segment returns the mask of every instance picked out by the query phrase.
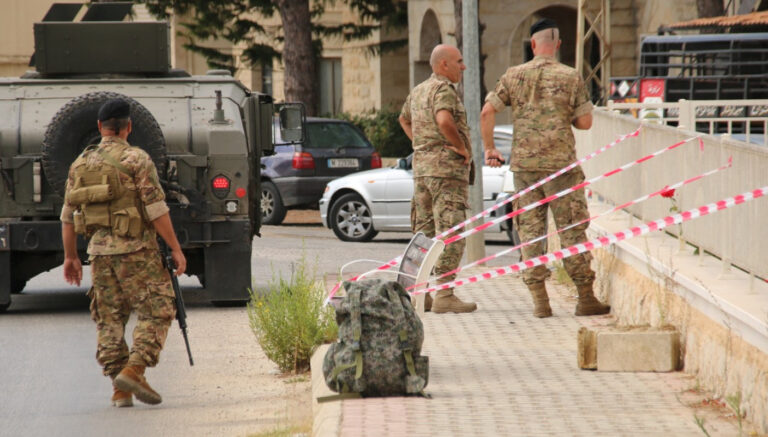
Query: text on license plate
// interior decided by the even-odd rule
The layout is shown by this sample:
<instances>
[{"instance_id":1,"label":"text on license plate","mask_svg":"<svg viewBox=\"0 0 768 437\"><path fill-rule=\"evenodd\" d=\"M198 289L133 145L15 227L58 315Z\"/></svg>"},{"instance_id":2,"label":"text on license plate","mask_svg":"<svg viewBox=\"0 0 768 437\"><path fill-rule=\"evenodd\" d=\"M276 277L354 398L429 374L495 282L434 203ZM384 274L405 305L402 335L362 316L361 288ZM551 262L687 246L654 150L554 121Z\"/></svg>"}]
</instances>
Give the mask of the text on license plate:
<instances>
[{"instance_id":1,"label":"text on license plate","mask_svg":"<svg viewBox=\"0 0 768 437\"><path fill-rule=\"evenodd\" d=\"M328 160L328 168L358 168L358 160L349 158L344 159L340 158L333 158Z\"/></svg>"}]
</instances>

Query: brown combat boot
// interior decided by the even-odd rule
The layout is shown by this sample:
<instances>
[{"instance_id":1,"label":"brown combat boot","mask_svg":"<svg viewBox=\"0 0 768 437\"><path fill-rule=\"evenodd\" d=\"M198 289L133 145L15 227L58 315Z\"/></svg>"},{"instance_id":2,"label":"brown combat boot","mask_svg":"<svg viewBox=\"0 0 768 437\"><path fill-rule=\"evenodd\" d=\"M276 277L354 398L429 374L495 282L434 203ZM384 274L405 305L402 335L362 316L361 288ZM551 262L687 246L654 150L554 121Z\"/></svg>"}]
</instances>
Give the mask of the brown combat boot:
<instances>
[{"instance_id":1,"label":"brown combat boot","mask_svg":"<svg viewBox=\"0 0 768 437\"><path fill-rule=\"evenodd\" d=\"M112 396L111 401L112 406L119 407L133 407L132 393L121 390L116 387L113 387L114 391Z\"/></svg>"},{"instance_id":2,"label":"brown combat boot","mask_svg":"<svg viewBox=\"0 0 768 437\"><path fill-rule=\"evenodd\" d=\"M426 293L424 303L424 311L426 312L430 312L432 307L433 301L432 297L431 297L430 293Z\"/></svg>"},{"instance_id":3,"label":"brown combat boot","mask_svg":"<svg viewBox=\"0 0 768 437\"><path fill-rule=\"evenodd\" d=\"M594 295L592 284L577 285L578 296L579 295L575 311L575 316L586 316L606 314L610 312L610 305L602 304Z\"/></svg>"},{"instance_id":4,"label":"brown combat boot","mask_svg":"<svg viewBox=\"0 0 768 437\"><path fill-rule=\"evenodd\" d=\"M472 302L464 302L454 295L452 290L439 290L431 306L431 311L436 314L439 314L451 312L456 313L467 313L475 311L477 307L476 303Z\"/></svg>"},{"instance_id":5,"label":"brown combat boot","mask_svg":"<svg viewBox=\"0 0 768 437\"><path fill-rule=\"evenodd\" d=\"M144 366L128 366L121 371L115 379L114 383L115 387L123 391L133 393L139 401L149 404L158 404L162 402L161 396L153 389L149 385L143 375L145 368Z\"/></svg>"},{"instance_id":6,"label":"brown combat boot","mask_svg":"<svg viewBox=\"0 0 768 437\"><path fill-rule=\"evenodd\" d=\"M550 306L547 291L544 282L527 285L533 299L534 306L533 315L538 318L542 318L551 317L553 313Z\"/></svg>"}]
</instances>

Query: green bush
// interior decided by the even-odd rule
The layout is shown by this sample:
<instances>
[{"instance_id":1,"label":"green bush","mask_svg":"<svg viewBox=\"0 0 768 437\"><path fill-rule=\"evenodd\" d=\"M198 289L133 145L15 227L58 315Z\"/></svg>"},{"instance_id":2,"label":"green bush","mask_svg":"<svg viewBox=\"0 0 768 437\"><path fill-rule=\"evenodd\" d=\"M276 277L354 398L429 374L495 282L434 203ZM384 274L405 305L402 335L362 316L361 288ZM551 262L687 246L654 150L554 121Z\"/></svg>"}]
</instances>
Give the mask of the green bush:
<instances>
[{"instance_id":1,"label":"green bush","mask_svg":"<svg viewBox=\"0 0 768 437\"><path fill-rule=\"evenodd\" d=\"M404 157L412 152L411 140L404 133L399 123L399 111L392 110L391 108L385 108L378 111L374 110L357 115L345 113L338 114L338 118L349 121L362 130L382 157L392 157L399 158Z\"/></svg>"},{"instance_id":2,"label":"green bush","mask_svg":"<svg viewBox=\"0 0 768 437\"><path fill-rule=\"evenodd\" d=\"M322 283L316 279L314 271L310 272L307 267L306 259L303 254L288 280L273 277L265 294L259 296L251 291L251 301L248 306L250 326L267 357L278 365L281 371L299 373L308 370L312 353L318 345L335 340L338 329L336 325L333 308L323 304L325 293Z\"/></svg>"}]
</instances>

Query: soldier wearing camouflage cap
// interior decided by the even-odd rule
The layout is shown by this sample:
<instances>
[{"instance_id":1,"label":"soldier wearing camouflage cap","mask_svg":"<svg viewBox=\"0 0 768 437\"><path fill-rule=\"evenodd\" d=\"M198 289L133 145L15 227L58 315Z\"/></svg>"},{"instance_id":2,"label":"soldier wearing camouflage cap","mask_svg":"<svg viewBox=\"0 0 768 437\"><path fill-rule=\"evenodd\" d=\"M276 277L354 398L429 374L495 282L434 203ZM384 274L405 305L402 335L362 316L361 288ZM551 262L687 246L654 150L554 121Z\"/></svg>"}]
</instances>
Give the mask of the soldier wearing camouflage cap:
<instances>
[{"instance_id":1,"label":"soldier wearing camouflage cap","mask_svg":"<svg viewBox=\"0 0 768 437\"><path fill-rule=\"evenodd\" d=\"M430 60L433 73L429 78L414 88L406 100L399 118L401 126L411 140L414 151L413 158L414 193L411 204L411 221L413 233L422 231L428 238L449 229L465 220L468 207L468 185L472 182L470 137L464 107L453 84L459 82L465 67L461 54L457 48L445 45L438 45L433 50ZM475 311L477 307L474 302L464 302L454 295L453 289L438 291L433 303L428 295L424 307L435 313L462 313ZM458 267L462 257L465 243L463 239L447 245L433 269L438 276ZM443 283L454 279L454 275L437 281Z\"/></svg>"},{"instance_id":2,"label":"soldier wearing camouflage cap","mask_svg":"<svg viewBox=\"0 0 768 437\"><path fill-rule=\"evenodd\" d=\"M82 278L82 267L76 249L76 233L90 239L87 248L92 268L92 286L89 291L91 316L96 323L98 333L97 360L102 365L104 374L113 380L114 388L111 403L118 407L132 406L132 395L144 403L157 404L163 399L147 382L144 376L145 367L155 367L175 313L174 295L168 271L163 267L155 234L160 234L170 248L178 276L186 270L186 260L173 230L163 190L159 184L156 168L148 154L140 148L130 146L126 140L132 129L129 103L121 99L108 100L99 110L97 126L102 137L98 145L88 146L70 167L61 215L63 244L65 253L64 276L68 283L79 285ZM124 338L125 325L134 310L138 316L130 351Z\"/></svg>"},{"instance_id":3,"label":"soldier wearing camouflage cap","mask_svg":"<svg viewBox=\"0 0 768 437\"><path fill-rule=\"evenodd\" d=\"M558 62L555 56L561 44L557 23L548 19L541 19L531 27L531 47L535 57L527 63L509 68L499 80L494 90L487 95L481 116L481 128L487 165L499 166L500 155L493 142L494 115L511 106L514 134L510 168L514 173L515 189L521 191L576 160L575 141L571 127L588 130L592 124L592 107L585 84L576 70ZM575 192L515 217L517 229L523 242L547 234L547 206L552 212L557 228L562 228L589 217L583 188ZM611 307L596 300L593 291L594 273L590 266L591 255L587 252L563 260L566 271L576 285L579 297L575 312L577 316L595 315L608 313ZM534 316L542 318L552 316L544 281L551 275L545 265L523 271L523 279L530 291L534 302ZM584 181L584 172L578 167L521 197L518 207L533 203ZM566 247L586 241L587 222L560 234L561 246ZM534 258L546 253L546 243L542 242L522 248L523 259Z\"/></svg>"}]
</instances>

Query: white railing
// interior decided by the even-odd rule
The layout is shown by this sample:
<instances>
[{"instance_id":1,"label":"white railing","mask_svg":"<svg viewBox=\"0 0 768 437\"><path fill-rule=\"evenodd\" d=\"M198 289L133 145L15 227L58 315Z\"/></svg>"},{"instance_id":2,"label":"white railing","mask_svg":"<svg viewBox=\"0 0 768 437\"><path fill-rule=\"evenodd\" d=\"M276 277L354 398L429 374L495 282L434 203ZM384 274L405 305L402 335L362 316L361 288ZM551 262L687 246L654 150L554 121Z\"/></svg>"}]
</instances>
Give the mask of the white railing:
<instances>
[{"instance_id":1,"label":"white railing","mask_svg":"<svg viewBox=\"0 0 768 437\"><path fill-rule=\"evenodd\" d=\"M638 118L667 125L671 125L714 135L726 134L743 141L768 147L768 100L683 100L677 102L639 103L618 103L608 100L607 109L624 113L629 113Z\"/></svg>"},{"instance_id":2,"label":"white railing","mask_svg":"<svg viewBox=\"0 0 768 437\"><path fill-rule=\"evenodd\" d=\"M703 149L695 141L596 184L591 189L610 203L620 204L681 180L695 176L724 164L729 157L733 157L733 168L687 186L677 192L674 197L678 210L686 210L757 188L768 186L768 148L735 140L726 135L714 136L689 131L644 120L640 136L585 164L584 170L588 177L606 172L674 143L695 135L702 135ZM768 198L759 200L683 224L683 238L689 243L699 248L700 253L709 252L723 260L723 270L727 272L734 265L759 277L768 278ZM642 121L601 108L594 112L594 125L589 131L576 131L577 149L579 156L583 156L612 141L621 134L634 131ZM670 199L657 197L626 209L642 221L654 220L669 215L673 205Z\"/></svg>"}]
</instances>

